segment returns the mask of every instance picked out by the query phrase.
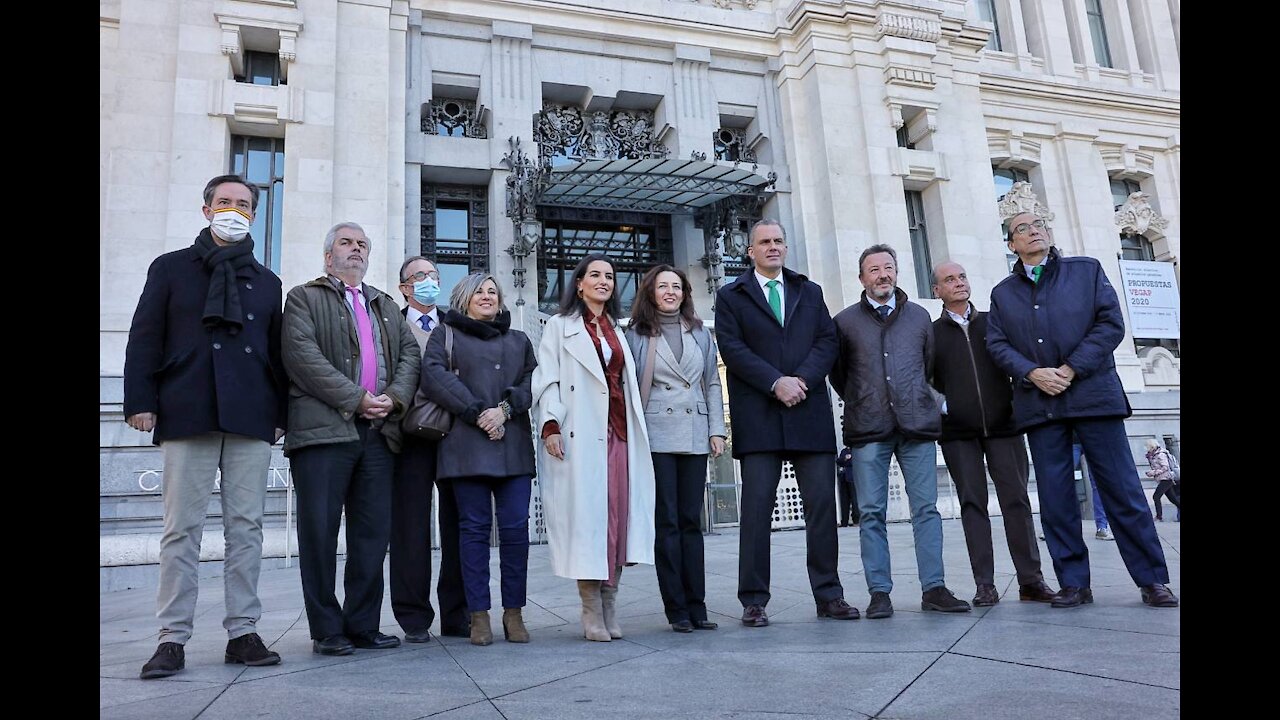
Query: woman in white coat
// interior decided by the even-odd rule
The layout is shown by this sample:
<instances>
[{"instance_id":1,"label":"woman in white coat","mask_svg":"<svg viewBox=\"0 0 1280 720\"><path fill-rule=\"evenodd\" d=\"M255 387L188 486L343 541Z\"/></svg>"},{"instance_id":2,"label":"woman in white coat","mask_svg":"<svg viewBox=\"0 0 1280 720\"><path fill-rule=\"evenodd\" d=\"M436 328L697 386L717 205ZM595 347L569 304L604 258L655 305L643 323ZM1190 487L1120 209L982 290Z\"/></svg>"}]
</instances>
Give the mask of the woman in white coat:
<instances>
[{"instance_id":1,"label":"woman in white coat","mask_svg":"<svg viewBox=\"0 0 1280 720\"><path fill-rule=\"evenodd\" d=\"M559 313L547 322L538 351L538 365L532 379L536 423L542 439L538 454L538 467L553 573L578 581L585 638L605 642L623 636L614 611L622 565L653 562L655 497L652 461L632 357L617 325L619 309L612 263L604 255L592 254L580 261L566 286Z\"/></svg>"}]
</instances>

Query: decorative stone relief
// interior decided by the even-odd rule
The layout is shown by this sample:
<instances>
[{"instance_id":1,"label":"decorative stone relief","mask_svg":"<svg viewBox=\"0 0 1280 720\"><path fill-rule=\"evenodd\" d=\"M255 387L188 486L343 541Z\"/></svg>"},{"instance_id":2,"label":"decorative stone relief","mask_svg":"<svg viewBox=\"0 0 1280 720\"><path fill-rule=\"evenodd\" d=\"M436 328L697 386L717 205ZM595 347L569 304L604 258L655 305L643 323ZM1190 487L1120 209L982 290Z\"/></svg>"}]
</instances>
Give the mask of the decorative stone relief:
<instances>
[{"instance_id":1,"label":"decorative stone relief","mask_svg":"<svg viewBox=\"0 0 1280 720\"><path fill-rule=\"evenodd\" d=\"M1055 218L1054 214L1041 204L1033 192L1031 183L1019 181L1013 184L1010 190L998 203L999 218L1003 221L1021 213L1032 213L1049 223Z\"/></svg>"},{"instance_id":2,"label":"decorative stone relief","mask_svg":"<svg viewBox=\"0 0 1280 720\"><path fill-rule=\"evenodd\" d=\"M1142 235L1146 233L1149 228L1162 233L1168 226L1168 221L1160 216L1150 204L1149 194L1142 192L1136 192L1129 195L1126 201L1114 215L1114 220L1119 233L1131 233Z\"/></svg>"},{"instance_id":3,"label":"decorative stone relief","mask_svg":"<svg viewBox=\"0 0 1280 720\"><path fill-rule=\"evenodd\" d=\"M937 43L941 38L942 33L941 24L938 20L905 15L882 11L877 19L876 30L881 36L886 35Z\"/></svg>"},{"instance_id":4,"label":"decorative stone relief","mask_svg":"<svg viewBox=\"0 0 1280 720\"><path fill-rule=\"evenodd\" d=\"M585 115L577 108L548 104L534 118L533 139L540 145L540 161L547 164L557 155L573 161L629 158L634 159L665 158L670 150L653 137L654 116L652 111L640 110L595 111Z\"/></svg>"}]
</instances>

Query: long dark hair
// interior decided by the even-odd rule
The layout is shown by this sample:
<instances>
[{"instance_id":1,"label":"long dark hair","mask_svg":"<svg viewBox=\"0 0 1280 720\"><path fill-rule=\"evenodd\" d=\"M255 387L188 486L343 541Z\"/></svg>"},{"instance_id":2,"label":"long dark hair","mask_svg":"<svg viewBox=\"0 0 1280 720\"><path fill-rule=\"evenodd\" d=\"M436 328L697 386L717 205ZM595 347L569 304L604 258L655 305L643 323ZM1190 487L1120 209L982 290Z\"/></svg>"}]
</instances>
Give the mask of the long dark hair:
<instances>
[{"instance_id":1,"label":"long dark hair","mask_svg":"<svg viewBox=\"0 0 1280 720\"><path fill-rule=\"evenodd\" d=\"M661 333L659 309L655 300L657 277L664 272L670 272L677 275L682 285L682 299L678 311L681 318L690 329L700 328L703 323L694 310L689 281L685 273L671 265L661 264L650 269L643 277L638 287L632 310L630 327L643 336L655 337Z\"/></svg>"},{"instance_id":2,"label":"long dark hair","mask_svg":"<svg viewBox=\"0 0 1280 720\"><path fill-rule=\"evenodd\" d=\"M577 286L585 275L590 264L596 261L602 261L609 264L614 273L614 290L610 297L605 304L605 311L611 320L616 324L620 318L620 303L618 299L618 281L615 264L608 256L598 253L593 253L584 257L575 268L570 279L563 292L558 314L567 316L576 314L581 316L585 315L584 311L588 309L584 300L578 295Z\"/></svg>"}]
</instances>

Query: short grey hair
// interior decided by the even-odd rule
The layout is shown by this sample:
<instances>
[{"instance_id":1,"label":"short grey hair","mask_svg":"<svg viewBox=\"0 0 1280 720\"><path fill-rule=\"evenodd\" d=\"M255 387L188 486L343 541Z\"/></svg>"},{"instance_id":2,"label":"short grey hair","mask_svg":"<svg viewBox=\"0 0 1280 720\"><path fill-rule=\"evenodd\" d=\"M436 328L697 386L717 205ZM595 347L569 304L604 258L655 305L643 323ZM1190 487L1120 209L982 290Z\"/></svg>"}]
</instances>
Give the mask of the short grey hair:
<instances>
[{"instance_id":1,"label":"short grey hair","mask_svg":"<svg viewBox=\"0 0 1280 720\"><path fill-rule=\"evenodd\" d=\"M865 249L861 254L859 260L859 276L861 276L863 269L863 264L866 258L873 254L886 253L890 254L896 268L898 260L895 250L890 246L886 244L875 244Z\"/></svg>"},{"instance_id":2,"label":"short grey hair","mask_svg":"<svg viewBox=\"0 0 1280 720\"><path fill-rule=\"evenodd\" d=\"M504 300L504 296L501 284L493 274L485 272L476 272L468 275L457 283L453 288L450 294L450 307L462 315L466 315L471 298L487 280L492 280L497 290L499 306L499 312L507 310Z\"/></svg>"},{"instance_id":3,"label":"short grey hair","mask_svg":"<svg viewBox=\"0 0 1280 720\"><path fill-rule=\"evenodd\" d=\"M364 234L368 242L368 248L371 255L373 247L372 239L368 238L368 235L361 226L353 222L340 222L331 228L326 235L322 251L326 254L332 252L332 247L340 230L348 228L356 230Z\"/></svg>"},{"instance_id":4,"label":"short grey hair","mask_svg":"<svg viewBox=\"0 0 1280 720\"><path fill-rule=\"evenodd\" d=\"M1146 449L1149 451L1158 448L1162 447L1160 441L1154 438L1148 438L1145 442Z\"/></svg>"},{"instance_id":5,"label":"short grey hair","mask_svg":"<svg viewBox=\"0 0 1280 720\"><path fill-rule=\"evenodd\" d=\"M786 240L786 231L784 226L777 219L769 218L764 218L752 224L748 232L748 244L751 244L754 232L758 228L764 226L777 226L782 232L784 243Z\"/></svg>"}]
</instances>

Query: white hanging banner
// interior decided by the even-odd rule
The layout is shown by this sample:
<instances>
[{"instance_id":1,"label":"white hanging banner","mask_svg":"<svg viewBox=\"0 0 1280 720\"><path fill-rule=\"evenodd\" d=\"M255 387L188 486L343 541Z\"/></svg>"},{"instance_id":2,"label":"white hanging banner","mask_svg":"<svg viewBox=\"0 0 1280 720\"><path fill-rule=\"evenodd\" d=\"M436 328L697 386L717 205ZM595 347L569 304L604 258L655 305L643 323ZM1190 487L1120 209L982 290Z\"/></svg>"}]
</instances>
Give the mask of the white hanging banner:
<instances>
[{"instance_id":1,"label":"white hanging banner","mask_svg":"<svg viewBox=\"0 0 1280 720\"><path fill-rule=\"evenodd\" d=\"M1131 336L1137 338L1170 339L1180 339L1180 295L1172 263L1166 262L1119 260L1122 279L1122 293L1124 302L1128 305Z\"/></svg>"}]
</instances>

